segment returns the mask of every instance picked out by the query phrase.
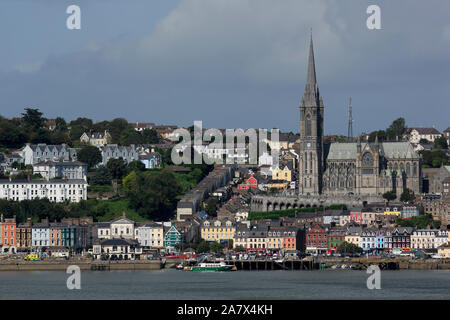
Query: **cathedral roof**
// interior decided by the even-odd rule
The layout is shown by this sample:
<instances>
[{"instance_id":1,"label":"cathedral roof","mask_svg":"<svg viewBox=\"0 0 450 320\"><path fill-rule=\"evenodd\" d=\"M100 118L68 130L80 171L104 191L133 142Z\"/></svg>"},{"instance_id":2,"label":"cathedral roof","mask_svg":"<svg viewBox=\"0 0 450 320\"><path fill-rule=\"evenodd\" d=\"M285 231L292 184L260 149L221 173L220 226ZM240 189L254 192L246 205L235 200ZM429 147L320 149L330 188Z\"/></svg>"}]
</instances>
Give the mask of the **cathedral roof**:
<instances>
[{"instance_id":1,"label":"cathedral roof","mask_svg":"<svg viewBox=\"0 0 450 320\"><path fill-rule=\"evenodd\" d=\"M404 158L410 159L419 158L418 154L413 150L411 143L407 142L383 142L379 144L380 146L380 154L384 155L387 159L406 159ZM326 158L328 160L353 160L356 158L357 150L357 142L347 142L343 143L330 143L328 147L324 150L327 154ZM375 150L375 144L371 143L361 143L361 150L365 150L368 146L371 150Z\"/></svg>"}]
</instances>

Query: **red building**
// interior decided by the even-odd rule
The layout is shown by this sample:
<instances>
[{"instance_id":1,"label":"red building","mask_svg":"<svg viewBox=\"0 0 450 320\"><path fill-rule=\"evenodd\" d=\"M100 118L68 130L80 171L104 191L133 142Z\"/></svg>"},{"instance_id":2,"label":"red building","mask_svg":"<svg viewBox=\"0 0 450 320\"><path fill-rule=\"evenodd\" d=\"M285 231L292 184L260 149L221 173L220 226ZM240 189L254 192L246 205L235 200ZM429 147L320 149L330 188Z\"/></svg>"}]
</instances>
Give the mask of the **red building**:
<instances>
[{"instance_id":1,"label":"red building","mask_svg":"<svg viewBox=\"0 0 450 320\"><path fill-rule=\"evenodd\" d=\"M360 212L353 211L355 212L350 212L350 221L352 221L358 224L361 224L362 222L362 212L358 211Z\"/></svg>"},{"instance_id":2,"label":"red building","mask_svg":"<svg viewBox=\"0 0 450 320\"><path fill-rule=\"evenodd\" d=\"M346 230L344 229L335 229L329 231L327 236L328 246L328 253L337 253L337 251L339 247L345 240Z\"/></svg>"},{"instance_id":3,"label":"red building","mask_svg":"<svg viewBox=\"0 0 450 320\"><path fill-rule=\"evenodd\" d=\"M257 188L258 186L258 182L256 178L255 178L253 174L251 174L249 178L245 180L245 182L241 184L238 185L238 189L243 190L247 190L251 188Z\"/></svg>"},{"instance_id":4,"label":"red building","mask_svg":"<svg viewBox=\"0 0 450 320\"><path fill-rule=\"evenodd\" d=\"M313 253L326 253L328 248L327 233L327 229L322 225L318 224L314 224L307 232L306 237L306 251Z\"/></svg>"},{"instance_id":5,"label":"red building","mask_svg":"<svg viewBox=\"0 0 450 320\"><path fill-rule=\"evenodd\" d=\"M6 219L3 218L3 215L1 215L1 219L0 226L1 231L2 249L3 252L8 252L15 253L17 245L16 244L16 220L14 216L14 218Z\"/></svg>"}]
</instances>

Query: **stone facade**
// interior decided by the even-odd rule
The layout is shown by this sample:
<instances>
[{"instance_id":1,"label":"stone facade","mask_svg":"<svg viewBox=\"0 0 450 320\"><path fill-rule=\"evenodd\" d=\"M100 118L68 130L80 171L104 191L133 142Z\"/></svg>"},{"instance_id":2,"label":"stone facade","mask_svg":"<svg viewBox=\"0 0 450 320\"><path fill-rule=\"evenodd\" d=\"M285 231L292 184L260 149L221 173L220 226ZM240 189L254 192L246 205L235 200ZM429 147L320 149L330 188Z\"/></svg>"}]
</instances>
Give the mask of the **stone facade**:
<instances>
[{"instance_id":1,"label":"stone facade","mask_svg":"<svg viewBox=\"0 0 450 320\"><path fill-rule=\"evenodd\" d=\"M332 142L324 144L323 139L324 104L319 92L316 77L313 46L311 38L307 78L304 94L300 107L300 143L299 176L299 195L310 195L327 194L335 196L350 195L368 195L379 196L388 191L395 190L398 196L408 187L417 194L421 192L421 158L414 150L410 142L385 142L379 143L377 138L374 143L349 142L345 143Z\"/></svg>"}]
</instances>

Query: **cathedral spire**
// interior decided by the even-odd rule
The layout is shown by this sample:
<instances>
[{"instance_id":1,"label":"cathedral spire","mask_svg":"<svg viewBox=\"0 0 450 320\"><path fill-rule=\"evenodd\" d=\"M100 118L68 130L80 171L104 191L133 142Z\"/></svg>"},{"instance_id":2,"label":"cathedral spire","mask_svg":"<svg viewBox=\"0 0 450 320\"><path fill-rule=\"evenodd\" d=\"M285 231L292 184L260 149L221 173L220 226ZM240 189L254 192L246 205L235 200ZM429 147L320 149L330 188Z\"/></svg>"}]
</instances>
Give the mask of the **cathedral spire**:
<instances>
[{"instance_id":1,"label":"cathedral spire","mask_svg":"<svg viewBox=\"0 0 450 320\"><path fill-rule=\"evenodd\" d=\"M307 85L311 85L313 86L317 83L316 78L315 63L314 56L313 43L312 32L311 30L310 42L309 57L308 64L307 81Z\"/></svg>"}]
</instances>

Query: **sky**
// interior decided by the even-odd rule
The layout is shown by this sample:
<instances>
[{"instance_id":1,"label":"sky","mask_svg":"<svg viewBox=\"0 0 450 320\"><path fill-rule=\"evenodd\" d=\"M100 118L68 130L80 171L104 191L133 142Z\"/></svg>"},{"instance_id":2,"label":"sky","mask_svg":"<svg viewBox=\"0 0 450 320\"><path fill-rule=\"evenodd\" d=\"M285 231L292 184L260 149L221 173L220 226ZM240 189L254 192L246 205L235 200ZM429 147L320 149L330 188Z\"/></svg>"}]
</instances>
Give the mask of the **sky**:
<instances>
[{"instance_id":1,"label":"sky","mask_svg":"<svg viewBox=\"0 0 450 320\"><path fill-rule=\"evenodd\" d=\"M354 134L387 128L395 118L404 117L408 126L433 126L442 131L450 125L450 0L370 0L128 0L1 0L0 8L0 116L19 117L25 107L39 108L48 119L61 116L69 121L83 116L99 121L122 117L131 122L149 122L190 126L196 120L201 120L206 128L279 128L283 131L299 132L299 105L305 86L310 29L313 33L317 79L325 107L325 134L347 134L348 102L352 96ZM69 30L66 26L66 7L74 4L81 8L81 30ZM366 25L368 5L377 4L381 10L381 30L369 30Z\"/></svg>"}]
</instances>

